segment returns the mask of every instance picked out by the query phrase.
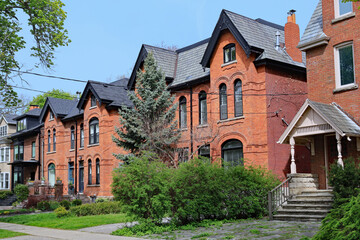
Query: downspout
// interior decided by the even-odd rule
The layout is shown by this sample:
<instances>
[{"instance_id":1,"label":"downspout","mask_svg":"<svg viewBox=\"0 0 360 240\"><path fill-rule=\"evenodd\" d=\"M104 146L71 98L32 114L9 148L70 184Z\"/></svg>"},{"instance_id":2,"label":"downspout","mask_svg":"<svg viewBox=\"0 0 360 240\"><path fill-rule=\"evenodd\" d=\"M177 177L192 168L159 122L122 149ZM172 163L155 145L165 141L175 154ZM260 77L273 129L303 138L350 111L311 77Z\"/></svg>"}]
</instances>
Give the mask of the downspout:
<instances>
[{"instance_id":1,"label":"downspout","mask_svg":"<svg viewBox=\"0 0 360 240\"><path fill-rule=\"evenodd\" d=\"M193 90L191 86L190 91L190 134L191 140L190 138L191 142L191 152L190 152L192 156L193 150L193 98L192 94L193 96Z\"/></svg>"},{"instance_id":2,"label":"downspout","mask_svg":"<svg viewBox=\"0 0 360 240\"><path fill-rule=\"evenodd\" d=\"M42 162L41 149L41 129L38 136L38 153L40 166L39 167L38 180L41 180L41 176L43 176L43 166Z\"/></svg>"},{"instance_id":3,"label":"downspout","mask_svg":"<svg viewBox=\"0 0 360 240\"><path fill-rule=\"evenodd\" d=\"M74 194L78 193L77 192L77 156L78 150L77 145L78 147L77 142L77 120L75 120L75 152L74 169Z\"/></svg>"},{"instance_id":4,"label":"downspout","mask_svg":"<svg viewBox=\"0 0 360 240\"><path fill-rule=\"evenodd\" d=\"M41 146L41 156L42 166L41 164L42 177L46 177L44 175L44 140L42 137Z\"/></svg>"}]
</instances>

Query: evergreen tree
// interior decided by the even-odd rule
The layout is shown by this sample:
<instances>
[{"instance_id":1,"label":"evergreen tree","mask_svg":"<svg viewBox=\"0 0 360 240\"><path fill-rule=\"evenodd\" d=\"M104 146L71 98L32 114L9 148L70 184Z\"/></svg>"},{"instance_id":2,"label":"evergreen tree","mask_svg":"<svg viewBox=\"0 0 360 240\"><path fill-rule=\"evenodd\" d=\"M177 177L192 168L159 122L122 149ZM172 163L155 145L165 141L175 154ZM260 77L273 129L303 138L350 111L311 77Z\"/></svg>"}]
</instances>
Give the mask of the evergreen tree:
<instances>
[{"instance_id":1,"label":"evergreen tree","mask_svg":"<svg viewBox=\"0 0 360 240\"><path fill-rule=\"evenodd\" d=\"M181 137L177 127L177 121L174 121L177 104L173 104L174 100L167 88L164 75L159 69L151 52L144 62L144 71L138 71L137 74L135 92L129 92L129 97L133 104L133 108L123 108L119 110L121 128L114 127L119 138L112 136L113 141L120 147L134 154L138 154L142 151L148 151L156 153L159 157L165 161L170 161L173 163L174 154L173 144ZM120 159L126 159L126 157L120 154L113 154Z\"/></svg>"}]
</instances>

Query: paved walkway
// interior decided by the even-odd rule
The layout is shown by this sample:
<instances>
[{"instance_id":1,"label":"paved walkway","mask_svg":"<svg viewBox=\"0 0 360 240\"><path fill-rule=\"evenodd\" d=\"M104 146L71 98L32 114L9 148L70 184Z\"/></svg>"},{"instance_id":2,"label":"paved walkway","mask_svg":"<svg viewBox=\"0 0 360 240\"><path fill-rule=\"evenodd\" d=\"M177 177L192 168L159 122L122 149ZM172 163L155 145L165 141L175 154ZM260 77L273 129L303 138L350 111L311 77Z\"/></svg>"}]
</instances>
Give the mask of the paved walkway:
<instances>
[{"instance_id":1,"label":"paved walkway","mask_svg":"<svg viewBox=\"0 0 360 240\"><path fill-rule=\"evenodd\" d=\"M28 236L21 236L10 239L23 240L52 240L56 239L71 240L136 240L140 238L122 237L118 236L106 235L99 233L94 233L78 231L70 230L62 230L46 228L29 226L17 224L6 223L0 222L0 229L4 229L12 231L24 233L29 234Z\"/></svg>"}]
</instances>

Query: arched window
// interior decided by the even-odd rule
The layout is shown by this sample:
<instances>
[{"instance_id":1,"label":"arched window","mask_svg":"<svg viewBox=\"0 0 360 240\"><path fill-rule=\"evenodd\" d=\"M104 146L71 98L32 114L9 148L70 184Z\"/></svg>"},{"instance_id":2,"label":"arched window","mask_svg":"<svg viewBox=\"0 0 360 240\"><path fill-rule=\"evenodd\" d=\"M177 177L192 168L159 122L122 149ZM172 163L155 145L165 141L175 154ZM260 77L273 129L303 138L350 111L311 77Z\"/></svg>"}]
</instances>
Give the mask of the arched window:
<instances>
[{"instance_id":1,"label":"arched window","mask_svg":"<svg viewBox=\"0 0 360 240\"><path fill-rule=\"evenodd\" d=\"M91 159L89 159L88 162L88 185L91 185L92 183L92 166Z\"/></svg>"},{"instance_id":2,"label":"arched window","mask_svg":"<svg viewBox=\"0 0 360 240\"><path fill-rule=\"evenodd\" d=\"M74 149L75 147L75 127L73 126L71 126L71 136L70 134L71 138L70 141L71 139L71 149Z\"/></svg>"},{"instance_id":3,"label":"arched window","mask_svg":"<svg viewBox=\"0 0 360 240\"><path fill-rule=\"evenodd\" d=\"M98 159L96 159L96 184L100 184L100 160Z\"/></svg>"},{"instance_id":4,"label":"arched window","mask_svg":"<svg viewBox=\"0 0 360 240\"><path fill-rule=\"evenodd\" d=\"M53 129L53 151L56 151L56 129Z\"/></svg>"},{"instance_id":5,"label":"arched window","mask_svg":"<svg viewBox=\"0 0 360 240\"><path fill-rule=\"evenodd\" d=\"M180 128L186 128L187 126L187 115L186 102L186 98L183 96L182 96L179 101L179 118Z\"/></svg>"},{"instance_id":6,"label":"arched window","mask_svg":"<svg viewBox=\"0 0 360 240\"><path fill-rule=\"evenodd\" d=\"M227 88L225 84L224 83L220 85L219 90L220 108L220 118L221 120L226 119L228 118L227 109Z\"/></svg>"},{"instance_id":7,"label":"arched window","mask_svg":"<svg viewBox=\"0 0 360 240\"><path fill-rule=\"evenodd\" d=\"M49 129L48 132L48 152L51 152L51 133Z\"/></svg>"},{"instance_id":8,"label":"arched window","mask_svg":"<svg viewBox=\"0 0 360 240\"><path fill-rule=\"evenodd\" d=\"M206 93L205 91L201 91L199 94L199 124L202 125L207 123L207 104Z\"/></svg>"},{"instance_id":9,"label":"arched window","mask_svg":"<svg viewBox=\"0 0 360 240\"><path fill-rule=\"evenodd\" d=\"M96 118L92 118L89 123L89 144L95 144L99 143L99 120Z\"/></svg>"},{"instance_id":10,"label":"arched window","mask_svg":"<svg viewBox=\"0 0 360 240\"><path fill-rule=\"evenodd\" d=\"M231 43L227 45L223 48L224 56L224 63L229 63L227 62L235 61L236 59L236 55L235 44L233 43Z\"/></svg>"},{"instance_id":11,"label":"arched window","mask_svg":"<svg viewBox=\"0 0 360 240\"><path fill-rule=\"evenodd\" d=\"M84 128L82 123L80 126L80 148L84 147Z\"/></svg>"},{"instance_id":12,"label":"arched window","mask_svg":"<svg viewBox=\"0 0 360 240\"><path fill-rule=\"evenodd\" d=\"M243 165L243 146L242 142L238 140L232 139L233 140L226 141L222 146L222 157L224 161L224 163L227 163L229 167L230 166Z\"/></svg>"},{"instance_id":13,"label":"arched window","mask_svg":"<svg viewBox=\"0 0 360 240\"><path fill-rule=\"evenodd\" d=\"M55 184L55 164L51 163L48 166L48 178L49 184L50 186L54 186Z\"/></svg>"},{"instance_id":14,"label":"arched window","mask_svg":"<svg viewBox=\"0 0 360 240\"><path fill-rule=\"evenodd\" d=\"M235 82L234 87L234 103L235 117L238 117L243 115L243 107L242 90L242 84L241 80L237 79Z\"/></svg>"}]
</instances>

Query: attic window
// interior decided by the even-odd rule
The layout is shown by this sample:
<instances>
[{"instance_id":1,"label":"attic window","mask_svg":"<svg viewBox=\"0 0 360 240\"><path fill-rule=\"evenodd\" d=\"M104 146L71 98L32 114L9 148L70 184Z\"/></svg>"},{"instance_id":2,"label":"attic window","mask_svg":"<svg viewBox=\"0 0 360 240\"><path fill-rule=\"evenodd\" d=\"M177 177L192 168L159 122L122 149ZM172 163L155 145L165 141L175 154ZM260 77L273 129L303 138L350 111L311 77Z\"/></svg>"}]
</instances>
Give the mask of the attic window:
<instances>
[{"instance_id":1,"label":"attic window","mask_svg":"<svg viewBox=\"0 0 360 240\"><path fill-rule=\"evenodd\" d=\"M49 120L53 120L54 118L54 116L52 112L50 110L50 115Z\"/></svg>"},{"instance_id":2,"label":"attic window","mask_svg":"<svg viewBox=\"0 0 360 240\"><path fill-rule=\"evenodd\" d=\"M96 99L95 95L91 95L91 107L96 107Z\"/></svg>"},{"instance_id":3,"label":"attic window","mask_svg":"<svg viewBox=\"0 0 360 240\"><path fill-rule=\"evenodd\" d=\"M236 54L235 45L236 44L232 43L227 45L223 48L224 54L224 63L226 63L231 62L236 60Z\"/></svg>"}]
</instances>

